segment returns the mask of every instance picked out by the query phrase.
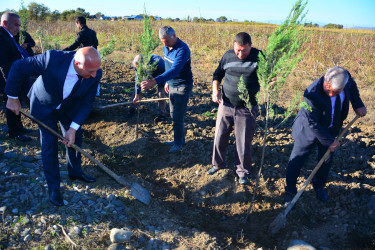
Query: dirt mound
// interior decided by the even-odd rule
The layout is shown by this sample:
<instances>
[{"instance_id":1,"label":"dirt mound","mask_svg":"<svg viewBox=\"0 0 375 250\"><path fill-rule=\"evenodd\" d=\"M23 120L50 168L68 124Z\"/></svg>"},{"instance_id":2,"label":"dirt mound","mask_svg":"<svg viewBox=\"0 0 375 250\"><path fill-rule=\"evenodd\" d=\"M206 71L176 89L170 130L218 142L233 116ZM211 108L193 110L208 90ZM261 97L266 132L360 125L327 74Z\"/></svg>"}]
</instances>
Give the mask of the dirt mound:
<instances>
[{"instance_id":1,"label":"dirt mound","mask_svg":"<svg viewBox=\"0 0 375 250\"><path fill-rule=\"evenodd\" d=\"M216 105L211 102L211 83L194 78L194 92L189 102L186 118L186 144L182 152L170 154L164 142L173 140L173 131L170 119L163 120L157 119L158 109L156 103L143 103L133 117L127 105L105 109L94 109L84 127L84 148L117 174L142 185L152 193L151 205L144 205L131 196L127 187L120 185L87 159L83 159L83 170L96 177L98 182L88 184L69 181L63 154L60 158L62 181L62 192L67 204L61 208L49 205L40 154L37 126L28 119L24 119L26 126L35 130L31 135L35 140L29 144L21 145L7 138L5 130L5 115L1 112L0 140L4 142L0 145L0 210L2 214L0 230L0 247L27 248L43 248L47 245L56 249L69 249L72 243L66 242L62 227L74 242L82 248L89 249L103 248L110 245L109 236L112 228L122 228L132 232L130 241L122 244L131 249L256 249L261 248L286 249L291 240L300 239L322 249L375 249L374 221L369 218L366 205L375 191L375 133L372 126L356 125L350 129L335 156L327 187L328 200L325 204L318 201L310 185L288 216L285 227L274 236L267 231L270 224L284 208L283 203L285 180L285 170L293 144L291 133L292 119L279 129L270 131L262 174L252 212L245 224L244 220L255 188L255 182L261 158L262 133L260 127L265 124L262 115L257 120L258 125L253 144L253 164L250 185L240 186L234 169L235 137L231 135L228 150L228 168L219 171L213 175L207 175L206 171L210 169L214 134ZM130 65L106 60L102 66L104 73L101 83L101 94L96 101L97 106L129 101L134 89L134 72ZM316 164L316 152L313 152L301 172L298 182L300 187ZM142 93L146 99L156 97L156 90L152 90Z\"/></svg>"},{"instance_id":2,"label":"dirt mound","mask_svg":"<svg viewBox=\"0 0 375 250\"><path fill-rule=\"evenodd\" d=\"M263 173L251 216L245 225L242 221L248 208L255 185L255 177L260 160L262 139L261 130L257 129L253 147L254 172L249 186L238 186L233 164L233 160L235 137L231 135L228 153L228 169L223 170L212 176L208 176L206 172L210 167L214 134L215 121L212 111L216 108L210 98L210 83L200 81L195 78L194 93L190 100L186 118L186 145L181 153L169 154L168 149L162 142L174 139L171 121L154 122L157 112L157 103L147 103L139 107L138 133L136 133L137 116L127 118L128 111L126 106L95 111L84 127L86 141L113 170L120 175L141 177L151 189L154 202L144 210L155 225L168 223L171 231L178 230L178 237L184 238L180 243L179 247L198 248L253 248L258 246L286 248L291 239L300 238L319 247L325 247L337 249L374 247L375 241L373 222L369 220L367 213L367 203L375 190L375 164L374 147L375 141L373 128L362 126L352 128L343 141L341 148L335 155L332 171L327 184L329 199L325 204L318 202L310 185L293 211L288 215L286 227L275 236L271 236L267 230L269 225L284 208L282 203L285 183L285 169L293 144L291 136L291 120L282 128L271 132L267 148L265 163ZM104 73L101 94L98 103L103 105L130 100L134 77L132 70L129 66L119 63L107 62L103 65ZM312 153L298 180L299 186L303 183L316 163L316 153ZM148 98L154 96L155 90L144 94ZM262 125L262 116L257 123Z\"/></svg>"}]
</instances>

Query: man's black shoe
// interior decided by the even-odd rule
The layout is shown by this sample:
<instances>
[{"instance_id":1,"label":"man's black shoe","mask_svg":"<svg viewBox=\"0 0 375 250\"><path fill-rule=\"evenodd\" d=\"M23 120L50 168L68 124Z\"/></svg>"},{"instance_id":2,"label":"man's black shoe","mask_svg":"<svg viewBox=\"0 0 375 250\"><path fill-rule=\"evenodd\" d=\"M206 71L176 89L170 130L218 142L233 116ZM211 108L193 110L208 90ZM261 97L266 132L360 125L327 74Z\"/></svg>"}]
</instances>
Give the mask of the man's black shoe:
<instances>
[{"instance_id":1,"label":"man's black shoe","mask_svg":"<svg viewBox=\"0 0 375 250\"><path fill-rule=\"evenodd\" d=\"M22 128L20 132L23 134L27 134L33 132L33 130L32 129Z\"/></svg>"},{"instance_id":2,"label":"man's black shoe","mask_svg":"<svg viewBox=\"0 0 375 250\"><path fill-rule=\"evenodd\" d=\"M324 188L316 188L315 190L317 199L323 202L326 202L328 198L327 194Z\"/></svg>"},{"instance_id":3,"label":"man's black shoe","mask_svg":"<svg viewBox=\"0 0 375 250\"><path fill-rule=\"evenodd\" d=\"M96 179L93 177L86 174L82 173L82 175L78 176L70 176L68 177L72 180L77 180L77 179L82 181L85 182L89 183L96 182Z\"/></svg>"},{"instance_id":4,"label":"man's black shoe","mask_svg":"<svg viewBox=\"0 0 375 250\"><path fill-rule=\"evenodd\" d=\"M28 136L27 136L20 134L22 135L13 136L9 136L9 138L19 140L17 141L26 142L32 141L32 138Z\"/></svg>"},{"instance_id":5,"label":"man's black shoe","mask_svg":"<svg viewBox=\"0 0 375 250\"><path fill-rule=\"evenodd\" d=\"M64 204L63 199L59 190L57 189L55 190L51 190L49 195L49 200L53 205L58 206L63 206Z\"/></svg>"}]
</instances>

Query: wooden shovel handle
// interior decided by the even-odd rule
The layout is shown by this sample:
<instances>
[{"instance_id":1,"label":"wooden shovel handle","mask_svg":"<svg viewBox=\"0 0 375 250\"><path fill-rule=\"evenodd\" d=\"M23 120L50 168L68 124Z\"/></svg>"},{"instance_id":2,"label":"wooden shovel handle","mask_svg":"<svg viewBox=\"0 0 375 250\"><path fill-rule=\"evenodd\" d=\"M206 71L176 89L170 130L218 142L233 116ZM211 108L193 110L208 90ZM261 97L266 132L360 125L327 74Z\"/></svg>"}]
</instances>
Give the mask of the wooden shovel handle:
<instances>
[{"instance_id":1,"label":"wooden shovel handle","mask_svg":"<svg viewBox=\"0 0 375 250\"><path fill-rule=\"evenodd\" d=\"M117 103L103 106L99 106L96 108L101 109L102 109L114 107L126 105L130 104L134 104L133 103L132 101L128 101L128 102ZM165 100L169 100L169 99L167 96L166 98L162 98L148 99L140 100L136 103L143 103L157 101Z\"/></svg>"},{"instance_id":2,"label":"wooden shovel handle","mask_svg":"<svg viewBox=\"0 0 375 250\"><path fill-rule=\"evenodd\" d=\"M103 164L97 160L91 155L75 144L72 144L71 147L84 155L96 164L104 171L113 178L119 183L126 186L131 187L130 183L129 183L123 178L119 176L112 171ZM60 139L64 141L67 141L67 139L42 122L30 114L27 113L21 110L20 109L20 113L21 113L35 122L46 129L54 135Z\"/></svg>"}]
</instances>

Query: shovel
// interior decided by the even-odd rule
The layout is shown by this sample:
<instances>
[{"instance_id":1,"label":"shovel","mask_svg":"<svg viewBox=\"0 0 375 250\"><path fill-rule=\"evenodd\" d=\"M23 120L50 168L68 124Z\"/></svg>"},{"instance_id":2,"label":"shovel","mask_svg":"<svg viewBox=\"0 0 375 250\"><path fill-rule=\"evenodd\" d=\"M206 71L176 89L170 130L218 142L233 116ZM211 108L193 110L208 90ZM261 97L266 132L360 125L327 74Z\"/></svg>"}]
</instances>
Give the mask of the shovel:
<instances>
[{"instance_id":1,"label":"shovel","mask_svg":"<svg viewBox=\"0 0 375 250\"><path fill-rule=\"evenodd\" d=\"M125 102L112 104L103 106L99 106L95 108L97 109L104 109L108 108L121 106L129 104L133 104L133 102L131 101L127 102ZM169 100L169 98L167 97L165 98L148 99L142 100L140 100L136 103L141 103L157 101L165 100Z\"/></svg>"},{"instance_id":2,"label":"shovel","mask_svg":"<svg viewBox=\"0 0 375 250\"><path fill-rule=\"evenodd\" d=\"M289 203L284 212L281 212L270 225L269 227L269 231L273 234L277 233L285 224L286 222L286 217L306 188L316 173L324 162L328 157L330 154L330 149L328 149L324 155L313 170L312 172L305 182L302 187L294 197L292 201ZM347 131L354 123L359 117L357 114L353 119L344 129L339 135L336 140L340 140Z\"/></svg>"},{"instance_id":3,"label":"shovel","mask_svg":"<svg viewBox=\"0 0 375 250\"><path fill-rule=\"evenodd\" d=\"M137 183L134 182L131 184L124 179L124 178L119 176L112 171L103 164L97 160L78 146L72 143L71 147L84 155L96 164L104 171L113 178L119 183L126 186L130 188L131 191L130 194L143 203L147 205L150 203L151 197L150 192ZM66 138L65 138L61 135L36 118L29 114L21 110L20 109L20 113L21 113L46 129L61 140L66 141Z\"/></svg>"}]
</instances>

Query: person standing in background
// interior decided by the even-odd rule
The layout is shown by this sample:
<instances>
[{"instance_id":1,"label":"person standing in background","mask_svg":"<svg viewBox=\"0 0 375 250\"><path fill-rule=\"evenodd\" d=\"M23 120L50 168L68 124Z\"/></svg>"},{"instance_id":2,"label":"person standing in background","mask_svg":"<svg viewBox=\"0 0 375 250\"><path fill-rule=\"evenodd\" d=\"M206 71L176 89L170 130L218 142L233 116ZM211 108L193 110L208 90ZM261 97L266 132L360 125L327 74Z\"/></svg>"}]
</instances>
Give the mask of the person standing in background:
<instances>
[{"instance_id":1,"label":"person standing in background","mask_svg":"<svg viewBox=\"0 0 375 250\"><path fill-rule=\"evenodd\" d=\"M6 12L1 16L0 39L0 69L1 73L0 78L0 91L4 96L5 101L7 100L7 96L4 93L5 85L7 81L9 72L11 67L13 63L19 59L25 58L29 56L27 52L16 42L15 37L19 34L21 23L20 17L16 13L12 12ZM17 115L8 109L5 110L9 137L17 140L23 142L27 142L32 140L32 138L23 134L33 131L25 128L22 123L20 114ZM24 99L30 87L29 79L25 79L25 82L22 83L22 90L23 94L19 96Z\"/></svg>"}]
</instances>

